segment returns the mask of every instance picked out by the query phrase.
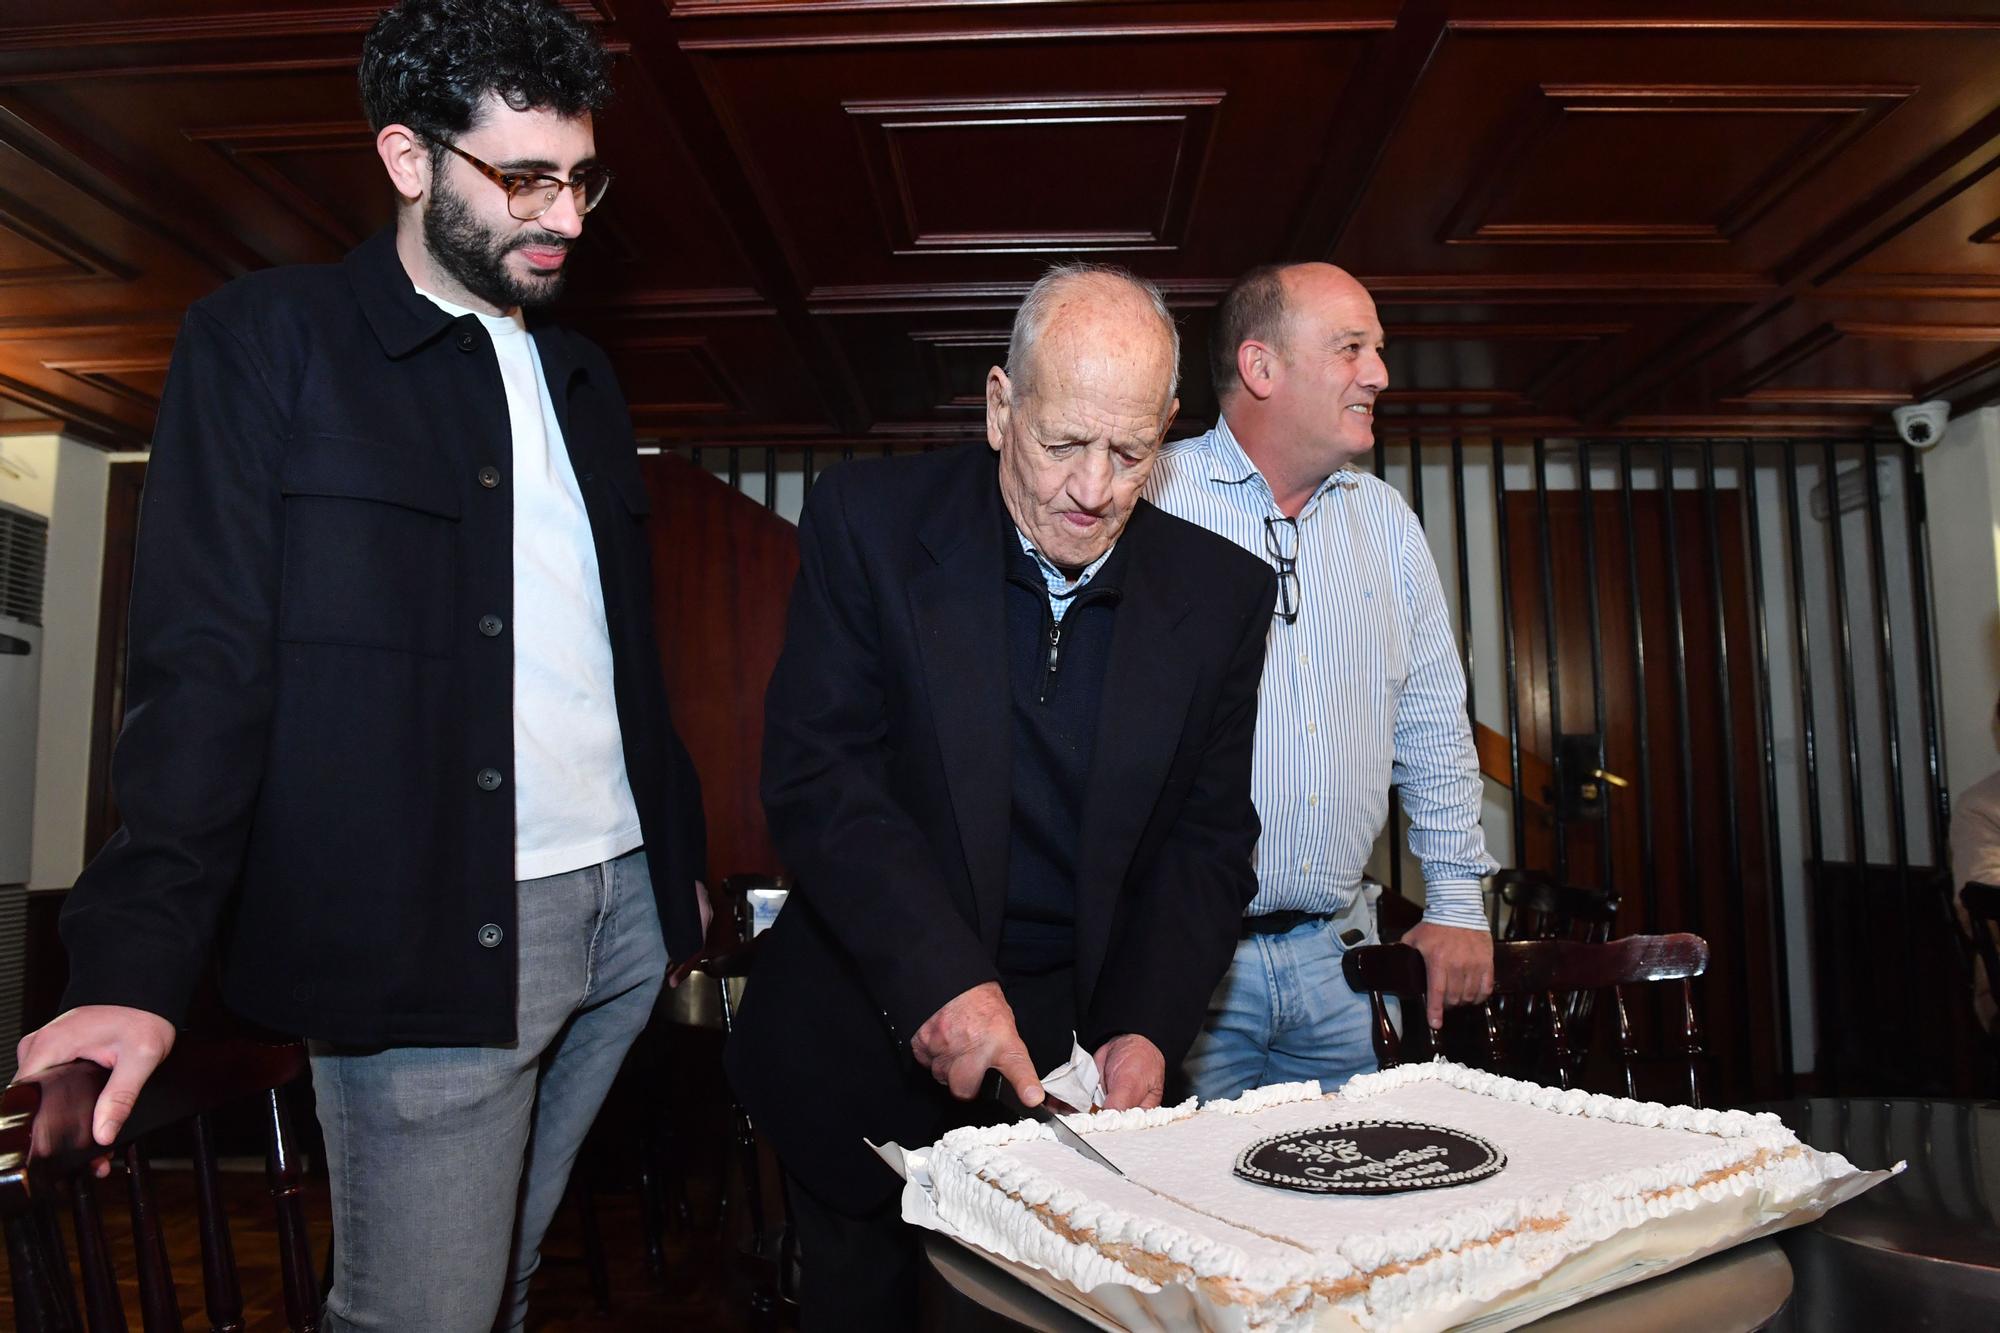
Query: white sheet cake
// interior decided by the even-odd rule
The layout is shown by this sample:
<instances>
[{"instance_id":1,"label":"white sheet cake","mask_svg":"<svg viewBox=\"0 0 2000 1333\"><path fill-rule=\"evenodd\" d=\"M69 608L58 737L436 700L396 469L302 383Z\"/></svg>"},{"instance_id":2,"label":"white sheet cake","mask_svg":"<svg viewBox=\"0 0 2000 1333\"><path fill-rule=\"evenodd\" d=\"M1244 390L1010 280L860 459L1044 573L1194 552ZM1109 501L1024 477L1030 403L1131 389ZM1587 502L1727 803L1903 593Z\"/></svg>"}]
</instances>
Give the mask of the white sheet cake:
<instances>
[{"instance_id":1,"label":"white sheet cake","mask_svg":"<svg viewBox=\"0 0 2000 1333\"><path fill-rule=\"evenodd\" d=\"M1772 1116L1666 1106L1537 1086L1439 1062L1359 1076L1331 1097L1309 1083L1262 1088L1229 1102L1071 1117L1066 1121L1126 1174L1122 1179L1065 1147L1039 1122L954 1131L924 1152L905 1154L905 1217L973 1244L1109 1327L1291 1332L1311 1329L1436 1330L1479 1319L1483 1328L1504 1328L1813 1216L1883 1177L1804 1146ZM1507 1159L1498 1173L1463 1185L1368 1196L1310 1194L1250 1182L1233 1171L1243 1150L1272 1135L1342 1122L1402 1120L1459 1130L1490 1141Z\"/></svg>"}]
</instances>

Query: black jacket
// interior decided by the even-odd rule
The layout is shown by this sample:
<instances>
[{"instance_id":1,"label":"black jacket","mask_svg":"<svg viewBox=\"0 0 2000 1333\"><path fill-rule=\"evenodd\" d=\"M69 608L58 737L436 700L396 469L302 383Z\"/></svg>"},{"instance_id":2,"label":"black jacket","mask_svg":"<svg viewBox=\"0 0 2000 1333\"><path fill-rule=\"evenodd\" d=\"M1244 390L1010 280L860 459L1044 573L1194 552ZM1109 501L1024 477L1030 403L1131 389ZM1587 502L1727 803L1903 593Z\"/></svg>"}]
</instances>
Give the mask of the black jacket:
<instances>
[{"instance_id":1,"label":"black jacket","mask_svg":"<svg viewBox=\"0 0 2000 1333\"><path fill-rule=\"evenodd\" d=\"M807 1188L859 1211L886 1199L897 1182L864 1148L862 1137L918 1145L935 1137L950 1105L908 1050L912 1034L948 999L996 976L1010 832L1010 703L1003 608L1005 543L1015 540L997 503L994 455L972 444L940 453L833 468L815 484L800 528L801 570L792 596L785 645L768 693L762 787L772 837L797 887L761 949L728 1057L732 1079L751 1114ZM1276 586L1270 567L1227 541L1141 502L1120 539L1124 563L1077 851L1076 1011L1086 1047L1118 1033L1143 1033L1175 1062L1191 1042L1235 946L1241 913L1256 889L1250 857L1260 828L1249 794L1257 691Z\"/></svg>"},{"instance_id":2,"label":"black jacket","mask_svg":"<svg viewBox=\"0 0 2000 1333\"><path fill-rule=\"evenodd\" d=\"M386 231L334 265L270 269L233 282L190 308L174 351L144 488L131 609L127 712L112 771L123 827L79 879L62 914L72 973L65 1005L114 1002L180 1018L212 949L219 953L223 999L244 1016L282 1031L363 1044L492 1043L515 1036L511 434L496 354L476 317L454 318L416 293ZM595 538L613 656L617 713L667 942L676 957L699 945L693 882L703 871L699 783L671 724L653 624L648 509L624 398L599 348L551 326L533 331Z\"/></svg>"}]
</instances>

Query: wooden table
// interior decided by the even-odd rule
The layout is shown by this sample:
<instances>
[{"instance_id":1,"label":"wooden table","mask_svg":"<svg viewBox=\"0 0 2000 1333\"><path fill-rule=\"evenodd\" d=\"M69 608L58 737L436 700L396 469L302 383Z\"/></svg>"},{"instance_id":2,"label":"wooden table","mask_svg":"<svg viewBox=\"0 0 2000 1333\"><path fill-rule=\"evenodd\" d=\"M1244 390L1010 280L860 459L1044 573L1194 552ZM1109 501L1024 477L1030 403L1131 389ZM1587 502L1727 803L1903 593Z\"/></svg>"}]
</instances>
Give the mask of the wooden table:
<instances>
[{"instance_id":1,"label":"wooden table","mask_svg":"<svg viewBox=\"0 0 2000 1333\"><path fill-rule=\"evenodd\" d=\"M1905 1173L1832 1210L1818 1222L1780 1236L1796 1272L1798 1328L1808 1330L2000 1330L2000 1102L1866 1098L1814 1098L1747 1108L1774 1111L1811 1147L1841 1154L1863 1169L1882 1169L1907 1160Z\"/></svg>"},{"instance_id":2,"label":"wooden table","mask_svg":"<svg viewBox=\"0 0 2000 1333\"><path fill-rule=\"evenodd\" d=\"M1548 1333L1742 1333L1766 1327L1784 1311L1793 1292L1793 1272L1782 1249L1767 1238L1746 1244L1667 1274L1557 1312L1533 1326ZM975 1251L941 1234L927 1233L924 1244L930 1270L923 1295L923 1328L954 1333L995 1333L1030 1330L1034 1333L1096 1333L1098 1326L1069 1311L1001 1269Z\"/></svg>"}]
</instances>

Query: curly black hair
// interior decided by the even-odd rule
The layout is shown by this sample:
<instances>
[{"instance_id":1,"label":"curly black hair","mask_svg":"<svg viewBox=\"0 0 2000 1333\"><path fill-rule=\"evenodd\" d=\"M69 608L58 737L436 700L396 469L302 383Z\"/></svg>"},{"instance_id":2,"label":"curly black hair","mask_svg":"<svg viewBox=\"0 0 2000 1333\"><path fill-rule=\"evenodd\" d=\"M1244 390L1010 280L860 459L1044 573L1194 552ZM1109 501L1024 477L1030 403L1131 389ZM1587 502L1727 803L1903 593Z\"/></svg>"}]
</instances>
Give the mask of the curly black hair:
<instances>
[{"instance_id":1,"label":"curly black hair","mask_svg":"<svg viewBox=\"0 0 2000 1333\"><path fill-rule=\"evenodd\" d=\"M401 123L431 142L434 156L443 150L437 144L473 129L481 100L495 92L516 110L547 109L569 118L601 109L611 94L607 57L596 36L553 0L403 0L380 16L365 39L359 77L362 106L373 131Z\"/></svg>"}]
</instances>

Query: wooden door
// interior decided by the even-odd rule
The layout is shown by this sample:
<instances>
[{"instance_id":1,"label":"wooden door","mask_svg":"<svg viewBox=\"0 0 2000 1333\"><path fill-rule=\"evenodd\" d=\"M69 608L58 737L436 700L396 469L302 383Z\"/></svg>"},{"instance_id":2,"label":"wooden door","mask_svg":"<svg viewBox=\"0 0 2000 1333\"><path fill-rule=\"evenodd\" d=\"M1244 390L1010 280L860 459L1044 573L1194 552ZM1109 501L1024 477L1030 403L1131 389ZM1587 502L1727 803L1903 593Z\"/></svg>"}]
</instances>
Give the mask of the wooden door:
<instances>
[{"instance_id":1,"label":"wooden door","mask_svg":"<svg viewBox=\"0 0 2000 1333\"><path fill-rule=\"evenodd\" d=\"M1585 550L1585 498L1575 490L1547 492L1545 503L1532 491L1506 494L1507 556L1521 749L1558 770L1558 781L1573 788L1597 765L1575 756L1590 745L1573 741L1559 764L1560 738L1598 735L1598 691L1602 692L1602 767L1629 785L1602 783L1600 809L1566 814L1556 792L1530 793L1519 864L1556 873L1573 884L1611 885L1622 895L1616 934L1689 930L1709 939L1712 962L1701 990L1717 1103L1777 1095L1779 991L1771 925L1772 873L1767 863L1755 669L1741 491L1717 488L1710 506L1700 491L1634 490L1628 509L1620 492L1599 490L1590 498L1592 551ZM1597 599L1597 634L1592 638L1592 586Z\"/></svg>"}]
</instances>

